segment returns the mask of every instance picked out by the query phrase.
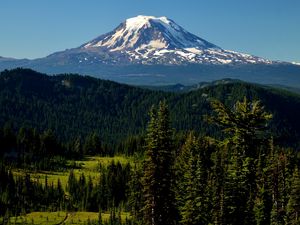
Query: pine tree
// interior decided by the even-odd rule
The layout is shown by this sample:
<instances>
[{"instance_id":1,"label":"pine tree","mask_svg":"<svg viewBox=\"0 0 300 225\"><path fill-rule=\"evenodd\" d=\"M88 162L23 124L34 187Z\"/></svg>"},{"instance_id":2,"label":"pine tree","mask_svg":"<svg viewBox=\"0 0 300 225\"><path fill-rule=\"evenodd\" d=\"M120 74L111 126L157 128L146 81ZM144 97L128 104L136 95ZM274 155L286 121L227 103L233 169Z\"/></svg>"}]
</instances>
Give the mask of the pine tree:
<instances>
[{"instance_id":1,"label":"pine tree","mask_svg":"<svg viewBox=\"0 0 300 225\"><path fill-rule=\"evenodd\" d=\"M225 211L224 217L227 221L226 224L254 224L255 222L254 210L255 200L255 196L257 192L256 179L256 169L257 159L261 148L264 144L265 138L265 132L268 126L268 122L272 118L271 114L267 113L261 105L259 101L248 101L246 96L242 102L237 101L232 110L228 108L219 101L212 101L212 108L214 109L215 115L209 118L209 120L222 128L227 137L223 142L224 144L228 146L230 161L227 171L227 176L225 184L224 207Z\"/></svg>"},{"instance_id":2,"label":"pine tree","mask_svg":"<svg viewBox=\"0 0 300 225\"><path fill-rule=\"evenodd\" d=\"M146 148L146 157L144 163L144 174L142 182L143 182L143 191L145 203L143 208L145 224L148 225L156 225L156 195L158 183L157 176L157 166L158 164L156 154L157 156L158 147L157 120L156 122L157 117L157 113L154 107L152 107L149 114L150 118L147 131Z\"/></svg>"},{"instance_id":3,"label":"pine tree","mask_svg":"<svg viewBox=\"0 0 300 225\"><path fill-rule=\"evenodd\" d=\"M216 146L216 150L212 158L213 158L212 177L211 186L212 196L211 201L212 199L212 216L213 224L223 224L224 204L224 194L225 172L225 162L227 159L226 155L227 149L225 146Z\"/></svg>"},{"instance_id":4,"label":"pine tree","mask_svg":"<svg viewBox=\"0 0 300 225\"><path fill-rule=\"evenodd\" d=\"M79 137L77 137L74 142L73 145L74 143L73 151L75 155L76 158L81 158L83 155L83 151L81 141Z\"/></svg>"},{"instance_id":5,"label":"pine tree","mask_svg":"<svg viewBox=\"0 0 300 225\"><path fill-rule=\"evenodd\" d=\"M99 209L98 216L98 225L102 225L103 223L102 218L102 214L101 209Z\"/></svg>"},{"instance_id":6,"label":"pine tree","mask_svg":"<svg viewBox=\"0 0 300 225\"><path fill-rule=\"evenodd\" d=\"M300 176L298 168L296 168L293 174L293 178L291 186L291 191L287 207L287 215L286 224L291 225L293 225L300 224Z\"/></svg>"},{"instance_id":7,"label":"pine tree","mask_svg":"<svg viewBox=\"0 0 300 225\"><path fill-rule=\"evenodd\" d=\"M90 134L86 137L85 143L83 147L83 151L85 155L93 155L97 154L99 155L103 155L102 146L101 141L99 135L95 132L94 132Z\"/></svg>"},{"instance_id":8,"label":"pine tree","mask_svg":"<svg viewBox=\"0 0 300 225\"><path fill-rule=\"evenodd\" d=\"M246 96L243 101L237 101L232 110L230 109L220 102L215 100L211 102L212 107L215 113L215 116L209 117L209 121L214 123L222 128L225 134L229 135L228 140L234 144L239 150L238 154L243 157L257 157L258 151L258 147L264 140L264 134L268 126L269 121L272 117L272 114L266 112L264 108L259 101L248 101Z\"/></svg>"},{"instance_id":9,"label":"pine tree","mask_svg":"<svg viewBox=\"0 0 300 225\"><path fill-rule=\"evenodd\" d=\"M142 192L141 194L143 187L141 181L141 177L143 176L143 172L139 165L136 162L131 172L131 178L129 182L129 196L128 201L132 214L136 220L141 221L142 219L142 214L141 212L143 198L142 200Z\"/></svg>"},{"instance_id":10,"label":"pine tree","mask_svg":"<svg viewBox=\"0 0 300 225\"><path fill-rule=\"evenodd\" d=\"M256 172L256 180L255 182L257 186L257 192L255 198L254 205L253 209L256 223L258 225L265 225L270 224L270 213L272 209L272 187L271 189L272 184L270 181L269 171L270 167L269 161L266 156L267 156L267 152L270 156L270 152L273 152L273 139L270 140L270 145L265 147L267 148L262 150L259 155Z\"/></svg>"},{"instance_id":11,"label":"pine tree","mask_svg":"<svg viewBox=\"0 0 300 225\"><path fill-rule=\"evenodd\" d=\"M81 196L78 196L79 192L78 194L78 183L77 181L73 170L71 170L68 178L67 189L68 193L69 191L70 202L72 207L74 206L76 207L77 202L77 198Z\"/></svg>"},{"instance_id":12,"label":"pine tree","mask_svg":"<svg viewBox=\"0 0 300 225\"><path fill-rule=\"evenodd\" d=\"M270 224L270 212L268 208L269 196L269 194L264 186L261 187L260 186L256 197L254 208L254 211L256 223L258 225L265 225Z\"/></svg>"},{"instance_id":13,"label":"pine tree","mask_svg":"<svg viewBox=\"0 0 300 225\"><path fill-rule=\"evenodd\" d=\"M236 225L240 225L245 224L246 211L247 199L247 194L245 182L245 177L240 166L235 156L230 159L231 163L228 166L226 173L224 187L224 211L223 220L224 224Z\"/></svg>"},{"instance_id":14,"label":"pine tree","mask_svg":"<svg viewBox=\"0 0 300 225\"><path fill-rule=\"evenodd\" d=\"M206 154L207 149L204 144L200 142L200 140L195 137L193 133L190 133L179 155L176 160L175 166L176 172L176 198L177 206L181 215L181 223L186 225L193 224L208 224L211 219L211 210L212 206L210 200L210 192L208 184L208 176L210 156Z\"/></svg>"},{"instance_id":15,"label":"pine tree","mask_svg":"<svg viewBox=\"0 0 300 225\"><path fill-rule=\"evenodd\" d=\"M185 198L187 190L190 181L190 177L188 177L187 172L191 169L191 165L189 164L190 160L193 156L193 152L195 152L196 144L196 139L193 133L189 133L184 144L181 149L177 158L176 159L174 167L175 169L175 190L176 202L176 206L180 209L184 206L185 202L184 196Z\"/></svg>"},{"instance_id":16,"label":"pine tree","mask_svg":"<svg viewBox=\"0 0 300 225\"><path fill-rule=\"evenodd\" d=\"M287 155L290 154L286 151L282 151L282 149L275 148L275 152L273 157L273 161L270 170L272 181L272 200L273 204L271 212L271 225L281 225L285 224L285 220L287 219L287 210L289 187L290 186L288 181L291 180L288 168L288 164Z\"/></svg>"},{"instance_id":17,"label":"pine tree","mask_svg":"<svg viewBox=\"0 0 300 225\"><path fill-rule=\"evenodd\" d=\"M169 112L165 102L161 102L159 106L159 110L157 113L153 107L150 112L150 121L148 125L147 135L146 156L144 164L143 189L143 193L145 201L145 204L143 209L145 224L150 225L169 225L174 224L176 214L174 205L174 194L171 188L173 173L172 169L174 153L173 154L172 131L170 127Z\"/></svg>"}]
</instances>

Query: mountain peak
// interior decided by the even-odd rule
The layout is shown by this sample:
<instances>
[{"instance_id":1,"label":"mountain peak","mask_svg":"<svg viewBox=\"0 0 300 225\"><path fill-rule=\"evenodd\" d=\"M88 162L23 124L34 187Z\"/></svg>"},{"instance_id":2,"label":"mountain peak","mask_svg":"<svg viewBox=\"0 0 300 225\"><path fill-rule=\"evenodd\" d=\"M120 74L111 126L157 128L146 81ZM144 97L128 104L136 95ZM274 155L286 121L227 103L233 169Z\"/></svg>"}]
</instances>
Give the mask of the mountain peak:
<instances>
[{"instance_id":1,"label":"mountain peak","mask_svg":"<svg viewBox=\"0 0 300 225\"><path fill-rule=\"evenodd\" d=\"M97 62L107 64L134 64L163 65L198 64L270 64L272 61L246 54L225 50L189 32L172 20L164 16L159 17L142 15L127 19L118 26L112 31L102 35L84 44L78 48L70 50L68 55L72 60L76 58L80 65L93 63Z\"/></svg>"},{"instance_id":2,"label":"mountain peak","mask_svg":"<svg viewBox=\"0 0 300 225\"><path fill-rule=\"evenodd\" d=\"M110 52L119 51L131 51L133 50L138 52L142 51L143 55L147 51L153 52L156 50L169 50L189 48L193 48L194 51L199 52L200 50L212 48L221 50L222 49L190 33L170 19L166 17L159 17L139 15L128 19L111 32L101 36L89 42L83 46L86 49L99 48L106 49Z\"/></svg>"},{"instance_id":3,"label":"mountain peak","mask_svg":"<svg viewBox=\"0 0 300 225\"><path fill-rule=\"evenodd\" d=\"M151 21L154 21L166 24L166 25L171 23L171 22L168 18L163 16L164 17L156 17L152 16L138 15L138 16L127 19L126 18L125 24L126 22L126 28L129 29L134 30L138 30L144 26L151 26Z\"/></svg>"},{"instance_id":4,"label":"mountain peak","mask_svg":"<svg viewBox=\"0 0 300 225\"><path fill-rule=\"evenodd\" d=\"M293 86L297 83L300 66L296 66L298 63L293 64L269 60L255 56L224 49L205 40L189 32L179 25L173 20L164 16L158 17L152 16L138 15L138 16L126 19L113 30L77 47L54 53L43 58L31 60L24 59L20 60L5 58L0 58L0 70L19 67L37 69L40 71L52 73L70 73L70 72L94 75L104 78L132 84L157 84L179 82L185 84L214 79L227 77L232 78L236 78L254 81L260 83L279 83Z\"/></svg>"}]
</instances>

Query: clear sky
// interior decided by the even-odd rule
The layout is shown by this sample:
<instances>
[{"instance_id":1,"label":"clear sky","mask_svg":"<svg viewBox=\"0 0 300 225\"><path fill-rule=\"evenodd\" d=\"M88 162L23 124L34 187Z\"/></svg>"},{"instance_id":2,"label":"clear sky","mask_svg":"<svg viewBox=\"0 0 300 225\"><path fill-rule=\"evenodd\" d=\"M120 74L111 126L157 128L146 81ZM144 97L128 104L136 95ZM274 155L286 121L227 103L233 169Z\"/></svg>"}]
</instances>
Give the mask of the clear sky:
<instances>
[{"instance_id":1,"label":"clear sky","mask_svg":"<svg viewBox=\"0 0 300 225\"><path fill-rule=\"evenodd\" d=\"M102 34L110 31L127 18L139 15L167 16L189 31L223 48L252 54L274 60L295 61L300 63L300 0L25 0L0 0L0 56L19 58L34 58L43 57L54 52L78 46Z\"/></svg>"}]
</instances>

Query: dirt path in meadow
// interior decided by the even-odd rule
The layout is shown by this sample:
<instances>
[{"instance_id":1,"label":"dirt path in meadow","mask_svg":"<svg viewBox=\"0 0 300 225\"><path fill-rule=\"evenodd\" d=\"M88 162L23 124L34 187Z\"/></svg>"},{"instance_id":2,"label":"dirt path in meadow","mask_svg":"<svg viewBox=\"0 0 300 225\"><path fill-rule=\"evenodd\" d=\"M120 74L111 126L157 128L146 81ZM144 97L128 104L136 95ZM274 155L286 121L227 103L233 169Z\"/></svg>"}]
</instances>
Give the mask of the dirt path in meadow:
<instances>
[{"instance_id":1,"label":"dirt path in meadow","mask_svg":"<svg viewBox=\"0 0 300 225\"><path fill-rule=\"evenodd\" d=\"M72 214L67 212L65 218L60 222L54 225L60 225L65 223L71 215Z\"/></svg>"}]
</instances>

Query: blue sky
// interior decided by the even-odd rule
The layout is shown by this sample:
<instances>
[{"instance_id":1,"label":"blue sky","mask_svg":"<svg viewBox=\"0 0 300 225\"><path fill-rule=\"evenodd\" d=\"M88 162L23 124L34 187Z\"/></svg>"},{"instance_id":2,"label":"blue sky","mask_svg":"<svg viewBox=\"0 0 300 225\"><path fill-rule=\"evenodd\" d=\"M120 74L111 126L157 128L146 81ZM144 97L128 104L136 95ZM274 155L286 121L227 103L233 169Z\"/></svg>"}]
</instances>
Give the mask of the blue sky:
<instances>
[{"instance_id":1,"label":"blue sky","mask_svg":"<svg viewBox=\"0 0 300 225\"><path fill-rule=\"evenodd\" d=\"M53 52L76 47L104 33L110 31L127 18L140 15L167 16L191 32L223 48L252 54L274 60L295 61L300 63L300 0L294 0L173 0L42 0L2 0L0 4L0 56L20 58L34 58L43 57Z\"/></svg>"}]
</instances>

